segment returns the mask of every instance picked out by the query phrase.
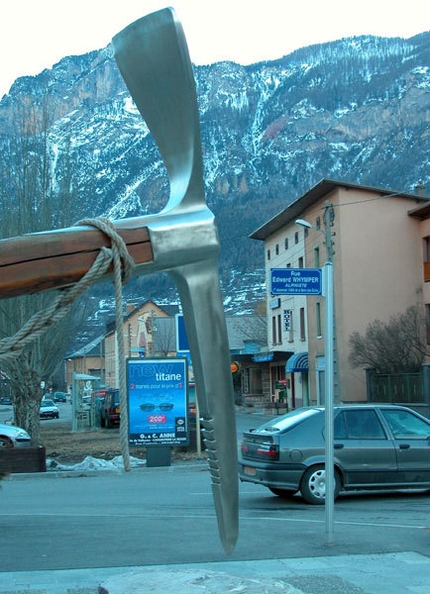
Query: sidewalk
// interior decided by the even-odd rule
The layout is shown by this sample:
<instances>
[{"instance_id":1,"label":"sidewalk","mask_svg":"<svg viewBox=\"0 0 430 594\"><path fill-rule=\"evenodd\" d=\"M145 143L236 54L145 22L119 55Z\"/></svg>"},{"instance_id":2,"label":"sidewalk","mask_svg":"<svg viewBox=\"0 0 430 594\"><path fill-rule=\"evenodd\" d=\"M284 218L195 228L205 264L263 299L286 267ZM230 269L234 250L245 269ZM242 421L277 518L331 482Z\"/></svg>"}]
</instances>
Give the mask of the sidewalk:
<instances>
[{"instance_id":1,"label":"sidewalk","mask_svg":"<svg viewBox=\"0 0 430 594\"><path fill-rule=\"evenodd\" d=\"M320 557L311 558L237 561L227 561L218 563L132 567L82 569L0 573L0 594L225 594L230 591L245 594L428 594L430 590L430 558L416 553L406 551L388 554Z\"/></svg>"}]
</instances>

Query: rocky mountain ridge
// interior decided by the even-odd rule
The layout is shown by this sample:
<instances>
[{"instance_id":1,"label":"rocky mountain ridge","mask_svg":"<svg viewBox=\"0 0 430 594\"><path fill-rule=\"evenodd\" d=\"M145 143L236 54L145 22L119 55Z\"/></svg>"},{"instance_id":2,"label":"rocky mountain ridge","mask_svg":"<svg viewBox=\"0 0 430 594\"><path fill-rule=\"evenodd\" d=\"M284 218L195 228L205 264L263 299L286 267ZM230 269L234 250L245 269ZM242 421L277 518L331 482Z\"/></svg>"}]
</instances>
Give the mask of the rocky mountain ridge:
<instances>
[{"instance_id":1,"label":"rocky mountain ridge","mask_svg":"<svg viewBox=\"0 0 430 594\"><path fill-rule=\"evenodd\" d=\"M264 297L263 246L247 236L323 177L411 192L418 183L429 183L430 129L430 32L408 39L362 36L303 48L278 60L242 66L230 61L194 67L200 114L207 201L217 218L222 249L220 268L227 312L251 311L258 300ZM69 56L37 76L19 78L0 102L0 151L3 160L2 171L19 174L11 143L21 133L17 123L33 114L35 139L46 132L52 181L52 200L66 192L75 220L88 216L107 216L114 219L156 213L165 205L169 189L165 169L153 139L130 97L114 61L110 47L80 56ZM175 301L175 291L166 275L136 278L127 290L130 298ZM3 181L2 192L14 192L13 186Z\"/></svg>"}]
</instances>

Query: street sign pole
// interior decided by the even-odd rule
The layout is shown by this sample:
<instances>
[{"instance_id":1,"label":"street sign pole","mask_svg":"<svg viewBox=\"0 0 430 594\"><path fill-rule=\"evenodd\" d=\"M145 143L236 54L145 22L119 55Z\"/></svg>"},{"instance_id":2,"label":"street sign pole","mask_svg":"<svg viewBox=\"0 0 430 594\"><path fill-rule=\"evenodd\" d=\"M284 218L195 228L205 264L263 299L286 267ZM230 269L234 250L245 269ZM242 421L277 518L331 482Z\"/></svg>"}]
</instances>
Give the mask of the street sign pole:
<instances>
[{"instance_id":1,"label":"street sign pole","mask_svg":"<svg viewBox=\"0 0 430 594\"><path fill-rule=\"evenodd\" d=\"M332 261L327 261L323 269L301 268L275 268L271 269L271 295L323 295L325 299L325 328L324 332L325 362L325 493L325 519L327 544L333 544L334 522L334 429L333 413L334 391L334 269Z\"/></svg>"},{"instance_id":2,"label":"street sign pole","mask_svg":"<svg viewBox=\"0 0 430 594\"><path fill-rule=\"evenodd\" d=\"M329 545L333 544L334 526L334 430L333 409L334 387L334 285L333 262L327 262L324 266L325 326L325 426L325 478L326 482L325 503L325 511L326 541Z\"/></svg>"}]
</instances>

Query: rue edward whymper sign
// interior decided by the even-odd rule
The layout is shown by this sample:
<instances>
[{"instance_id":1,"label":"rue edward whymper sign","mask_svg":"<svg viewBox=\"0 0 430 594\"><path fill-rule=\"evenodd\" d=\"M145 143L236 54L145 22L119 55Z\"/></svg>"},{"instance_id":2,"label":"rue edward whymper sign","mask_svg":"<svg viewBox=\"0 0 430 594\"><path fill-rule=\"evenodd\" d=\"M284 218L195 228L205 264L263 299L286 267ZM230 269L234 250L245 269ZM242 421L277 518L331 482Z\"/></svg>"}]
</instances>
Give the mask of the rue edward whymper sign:
<instances>
[{"instance_id":1,"label":"rue edward whymper sign","mask_svg":"<svg viewBox=\"0 0 430 594\"><path fill-rule=\"evenodd\" d=\"M271 292L272 295L323 295L322 278L322 268L274 268L270 270Z\"/></svg>"}]
</instances>

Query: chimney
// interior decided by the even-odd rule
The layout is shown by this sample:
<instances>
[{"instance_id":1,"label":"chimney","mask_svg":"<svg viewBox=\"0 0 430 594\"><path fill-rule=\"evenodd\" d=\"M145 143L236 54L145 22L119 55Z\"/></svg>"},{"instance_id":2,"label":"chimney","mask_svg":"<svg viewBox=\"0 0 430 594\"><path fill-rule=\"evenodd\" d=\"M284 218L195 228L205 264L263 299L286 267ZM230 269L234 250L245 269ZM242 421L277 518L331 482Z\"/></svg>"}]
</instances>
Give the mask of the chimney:
<instances>
[{"instance_id":1,"label":"chimney","mask_svg":"<svg viewBox=\"0 0 430 594\"><path fill-rule=\"evenodd\" d=\"M428 198L430 197L428 192L429 186L424 184L420 182L414 187L415 192L419 197L424 198Z\"/></svg>"},{"instance_id":2,"label":"chimney","mask_svg":"<svg viewBox=\"0 0 430 594\"><path fill-rule=\"evenodd\" d=\"M126 316L127 316L131 313L136 309L136 304L134 303L126 303Z\"/></svg>"}]
</instances>

